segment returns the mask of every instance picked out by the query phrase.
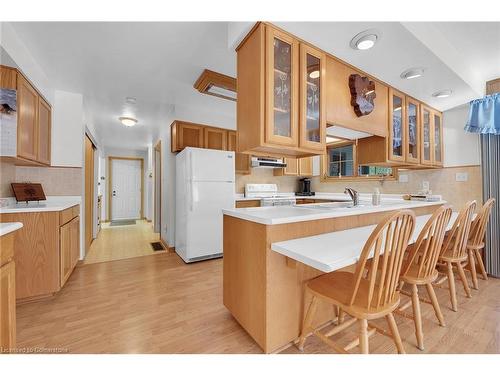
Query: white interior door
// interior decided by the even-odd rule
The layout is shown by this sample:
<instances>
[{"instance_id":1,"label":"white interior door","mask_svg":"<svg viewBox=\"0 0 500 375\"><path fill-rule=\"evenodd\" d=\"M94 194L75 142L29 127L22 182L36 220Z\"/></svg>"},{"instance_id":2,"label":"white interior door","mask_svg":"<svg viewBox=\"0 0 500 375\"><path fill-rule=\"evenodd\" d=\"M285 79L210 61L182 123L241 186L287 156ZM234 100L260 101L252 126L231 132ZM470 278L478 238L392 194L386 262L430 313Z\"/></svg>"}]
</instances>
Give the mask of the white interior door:
<instances>
[{"instance_id":1,"label":"white interior door","mask_svg":"<svg viewBox=\"0 0 500 375\"><path fill-rule=\"evenodd\" d=\"M142 179L141 168L141 160L112 159L112 189L111 193L112 205L111 220L136 219L140 219L141 205L141 183Z\"/></svg>"}]
</instances>

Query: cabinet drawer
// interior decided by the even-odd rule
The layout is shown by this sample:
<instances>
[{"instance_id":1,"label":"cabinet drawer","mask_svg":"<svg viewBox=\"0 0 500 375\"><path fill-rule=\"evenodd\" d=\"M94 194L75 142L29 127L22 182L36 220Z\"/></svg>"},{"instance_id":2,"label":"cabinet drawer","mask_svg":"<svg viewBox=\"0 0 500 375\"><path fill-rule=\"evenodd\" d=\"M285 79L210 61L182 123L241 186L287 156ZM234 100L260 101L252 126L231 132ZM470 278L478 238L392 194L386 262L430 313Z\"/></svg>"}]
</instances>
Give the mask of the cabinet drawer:
<instances>
[{"instance_id":1,"label":"cabinet drawer","mask_svg":"<svg viewBox=\"0 0 500 375\"><path fill-rule=\"evenodd\" d=\"M74 217L79 216L79 205L75 205L60 212L60 225L63 225L73 219Z\"/></svg>"},{"instance_id":2,"label":"cabinet drawer","mask_svg":"<svg viewBox=\"0 0 500 375\"><path fill-rule=\"evenodd\" d=\"M0 266L2 266L7 263L13 258L14 254L13 247L14 249L14 233L10 233L8 234L0 237Z\"/></svg>"},{"instance_id":3,"label":"cabinet drawer","mask_svg":"<svg viewBox=\"0 0 500 375\"><path fill-rule=\"evenodd\" d=\"M247 200L243 201L236 201L235 203L235 207L238 208L258 207L260 207L260 200Z\"/></svg>"}]
</instances>

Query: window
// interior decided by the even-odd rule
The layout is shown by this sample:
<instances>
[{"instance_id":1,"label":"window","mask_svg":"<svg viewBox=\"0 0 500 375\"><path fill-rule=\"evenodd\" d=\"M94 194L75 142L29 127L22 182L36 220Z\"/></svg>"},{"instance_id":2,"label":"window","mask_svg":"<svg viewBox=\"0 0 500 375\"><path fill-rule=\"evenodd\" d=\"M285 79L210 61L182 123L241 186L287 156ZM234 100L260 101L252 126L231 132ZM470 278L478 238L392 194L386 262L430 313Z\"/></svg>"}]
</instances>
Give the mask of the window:
<instances>
[{"instance_id":1,"label":"window","mask_svg":"<svg viewBox=\"0 0 500 375\"><path fill-rule=\"evenodd\" d=\"M328 144L327 145L327 151L323 158L321 167L323 179L338 179L342 178L359 179L379 179L394 178L395 171L392 167L367 165L358 165L356 157L356 143L353 141L342 141Z\"/></svg>"}]
</instances>

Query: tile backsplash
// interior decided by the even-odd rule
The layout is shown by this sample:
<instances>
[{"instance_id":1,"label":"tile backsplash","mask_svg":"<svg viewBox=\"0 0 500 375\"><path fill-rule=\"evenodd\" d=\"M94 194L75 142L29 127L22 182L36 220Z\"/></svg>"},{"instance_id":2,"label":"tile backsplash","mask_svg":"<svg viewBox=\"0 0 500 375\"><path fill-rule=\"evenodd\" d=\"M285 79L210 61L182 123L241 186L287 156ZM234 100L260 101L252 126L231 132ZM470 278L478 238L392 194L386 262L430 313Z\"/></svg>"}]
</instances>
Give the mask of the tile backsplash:
<instances>
[{"instance_id":1,"label":"tile backsplash","mask_svg":"<svg viewBox=\"0 0 500 375\"><path fill-rule=\"evenodd\" d=\"M15 166L13 164L2 162L0 166L0 174L1 178L0 185L0 198L13 196L10 184L13 182L32 182L41 183L44 189L45 195L56 196L64 195L73 196L82 195L83 173L82 168L33 167Z\"/></svg>"},{"instance_id":2,"label":"tile backsplash","mask_svg":"<svg viewBox=\"0 0 500 375\"><path fill-rule=\"evenodd\" d=\"M478 201L479 206L482 202L482 187L480 166L465 166L426 170L401 170L399 174L407 176L407 182L400 182L396 180L388 180L383 182L375 181L355 181L321 182L319 177L312 177L312 190L318 192L343 192L345 187L349 186L363 193L371 193L375 188L379 188L381 193L396 194L416 193L422 189L422 182L428 181L433 194L439 194L457 210L463 207L464 203L473 199ZM290 192L297 191L299 178L288 176L278 177L273 175L273 169L253 168L250 175L236 175L236 193L243 193L245 183L277 183L280 192ZM467 181L456 181L457 172L461 178L467 173Z\"/></svg>"}]
</instances>

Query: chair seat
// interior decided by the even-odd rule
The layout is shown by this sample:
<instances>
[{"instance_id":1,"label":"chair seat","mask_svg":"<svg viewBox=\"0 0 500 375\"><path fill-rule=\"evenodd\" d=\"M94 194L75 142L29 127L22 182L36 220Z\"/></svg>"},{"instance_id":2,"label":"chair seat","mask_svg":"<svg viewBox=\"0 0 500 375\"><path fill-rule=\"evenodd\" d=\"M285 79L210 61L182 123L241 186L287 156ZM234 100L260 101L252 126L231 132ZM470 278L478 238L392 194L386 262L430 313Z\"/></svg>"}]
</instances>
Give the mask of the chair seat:
<instances>
[{"instance_id":1,"label":"chair seat","mask_svg":"<svg viewBox=\"0 0 500 375\"><path fill-rule=\"evenodd\" d=\"M365 307L368 300L369 282L365 279L361 278L359 289L354 302L351 306L350 301L355 283L355 274L347 272L333 272L318 277L308 282L307 287L312 293L320 298L327 299L329 302L342 308L346 313L359 319L375 319L382 317L395 310L399 304L400 300L399 291L393 301L388 304L368 309Z\"/></svg>"},{"instance_id":2,"label":"chair seat","mask_svg":"<svg viewBox=\"0 0 500 375\"><path fill-rule=\"evenodd\" d=\"M406 283L420 285L424 285L430 283L431 283L436 280L439 274L437 270L434 270L429 276L424 278L420 277L418 277L419 265L417 264L412 264L406 273L400 278Z\"/></svg>"},{"instance_id":3,"label":"chair seat","mask_svg":"<svg viewBox=\"0 0 500 375\"><path fill-rule=\"evenodd\" d=\"M465 254L461 257L457 257L453 256L453 250L451 249L447 249L440 255L439 260L439 261L444 262L450 262L454 263L467 261L467 254Z\"/></svg>"}]
</instances>

